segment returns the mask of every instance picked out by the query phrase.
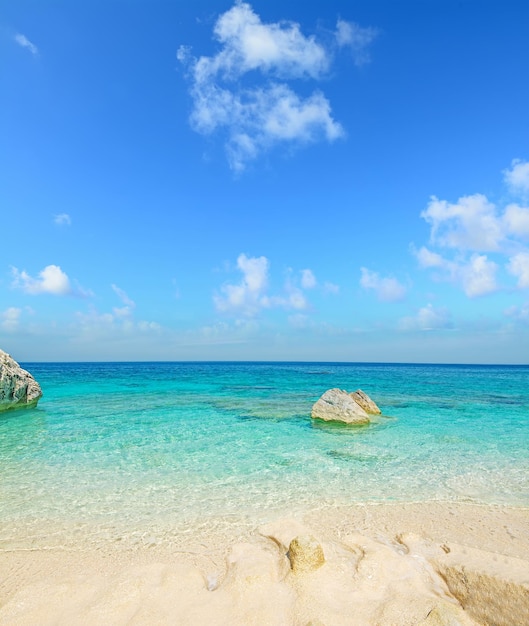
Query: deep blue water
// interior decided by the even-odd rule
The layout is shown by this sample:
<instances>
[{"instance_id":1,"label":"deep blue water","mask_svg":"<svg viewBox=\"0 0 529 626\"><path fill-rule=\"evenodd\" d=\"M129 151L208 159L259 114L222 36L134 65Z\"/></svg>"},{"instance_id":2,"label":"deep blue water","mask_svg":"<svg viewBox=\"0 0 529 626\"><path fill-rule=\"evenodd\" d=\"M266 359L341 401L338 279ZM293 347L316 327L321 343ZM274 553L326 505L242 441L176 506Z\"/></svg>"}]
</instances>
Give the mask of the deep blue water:
<instances>
[{"instance_id":1,"label":"deep blue water","mask_svg":"<svg viewBox=\"0 0 529 626\"><path fill-rule=\"evenodd\" d=\"M40 382L45 394L36 409L0 413L0 541L5 545L37 545L62 543L66 534L89 532L95 536L114 538L136 533L159 533L207 518L226 519L232 516L261 520L284 511L305 510L325 502L330 506L358 502L424 501L434 499L529 506L529 367L308 363L28 363L22 365ZM311 421L310 407L328 387L366 391L382 409L383 417L367 427L350 427Z\"/></svg>"}]
</instances>

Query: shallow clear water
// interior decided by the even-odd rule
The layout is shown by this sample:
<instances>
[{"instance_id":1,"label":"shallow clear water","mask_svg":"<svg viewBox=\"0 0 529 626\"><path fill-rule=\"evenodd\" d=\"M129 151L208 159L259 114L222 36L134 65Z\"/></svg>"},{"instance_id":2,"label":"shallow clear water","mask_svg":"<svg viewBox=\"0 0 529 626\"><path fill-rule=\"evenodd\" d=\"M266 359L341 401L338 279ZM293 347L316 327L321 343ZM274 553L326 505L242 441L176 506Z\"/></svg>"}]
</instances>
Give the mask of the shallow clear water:
<instances>
[{"instance_id":1,"label":"shallow clear water","mask_svg":"<svg viewBox=\"0 0 529 626\"><path fill-rule=\"evenodd\" d=\"M435 499L529 506L529 367L298 363L168 363L46 364L24 364L40 383L45 394L36 409L0 414L0 541L3 546L62 545L86 532L95 539L152 538L157 542L175 531L210 520L246 519L259 522L286 511L306 510L324 503L338 505L357 502L419 501ZM333 386L352 391L360 387L378 403L385 415L367 427L349 427L311 421L311 405L325 390Z\"/></svg>"}]
</instances>

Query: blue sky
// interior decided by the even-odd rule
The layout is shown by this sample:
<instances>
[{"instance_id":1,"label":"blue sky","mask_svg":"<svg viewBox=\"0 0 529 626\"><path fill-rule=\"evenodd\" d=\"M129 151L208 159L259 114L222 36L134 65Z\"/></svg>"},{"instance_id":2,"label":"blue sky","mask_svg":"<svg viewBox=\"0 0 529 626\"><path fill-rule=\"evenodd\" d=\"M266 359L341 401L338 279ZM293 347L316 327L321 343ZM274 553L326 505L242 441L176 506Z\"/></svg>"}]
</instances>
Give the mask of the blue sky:
<instances>
[{"instance_id":1,"label":"blue sky","mask_svg":"<svg viewBox=\"0 0 529 626\"><path fill-rule=\"evenodd\" d=\"M19 360L286 360L529 363L529 4L524 0L379 0L352 2L329 0L324 3L137 0L17 0L0 7L0 198L2 233L0 264L0 346Z\"/></svg>"}]
</instances>

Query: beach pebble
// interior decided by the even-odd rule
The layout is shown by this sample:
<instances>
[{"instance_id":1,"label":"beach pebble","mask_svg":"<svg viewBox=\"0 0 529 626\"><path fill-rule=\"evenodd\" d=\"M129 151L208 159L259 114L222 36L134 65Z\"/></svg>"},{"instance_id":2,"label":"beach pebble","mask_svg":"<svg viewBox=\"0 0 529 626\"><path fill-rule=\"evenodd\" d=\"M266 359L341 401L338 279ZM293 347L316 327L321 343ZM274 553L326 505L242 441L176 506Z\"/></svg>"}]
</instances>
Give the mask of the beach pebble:
<instances>
[{"instance_id":1,"label":"beach pebble","mask_svg":"<svg viewBox=\"0 0 529 626\"><path fill-rule=\"evenodd\" d=\"M323 549L320 543L311 535L301 535L294 538L290 543L288 555L291 564L291 568L295 573L312 571L317 569L325 563L325 559Z\"/></svg>"}]
</instances>

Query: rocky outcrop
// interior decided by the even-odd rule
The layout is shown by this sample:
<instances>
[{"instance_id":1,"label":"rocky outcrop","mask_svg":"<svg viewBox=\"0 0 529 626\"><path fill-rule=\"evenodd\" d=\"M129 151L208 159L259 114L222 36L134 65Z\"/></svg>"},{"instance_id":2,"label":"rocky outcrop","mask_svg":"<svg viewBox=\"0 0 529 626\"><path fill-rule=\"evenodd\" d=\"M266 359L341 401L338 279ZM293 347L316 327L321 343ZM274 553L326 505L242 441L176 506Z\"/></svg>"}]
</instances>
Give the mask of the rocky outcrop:
<instances>
[{"instance_id":1,"label":"rocky outcrop","mask_svg":"<svg viewBox=\"0 0 529 626\"><path fill-rule=\"evenodd\" d=\"M325 392L315 404L313 405L311 415L313 419L320 419L326 421L339 421L345 423L358 425L370 423L369 413L374 414L379 414L380 410L374 402L365 393L360 390L351 394L337 388L333 388Z\"/></svg>"},{"instance_id":2,"label":"rocky outcrop","mask_svg":"<svg viewBox=\"0 0 529 626\"><path fill-rule=\"evenodd\" d=\"M42 391L39 385L30 373L20 367L18 363L8 354L0 349L0 411L16 408L26 408L36 406L42 395Z\"/></svg>"}]
</instances>

